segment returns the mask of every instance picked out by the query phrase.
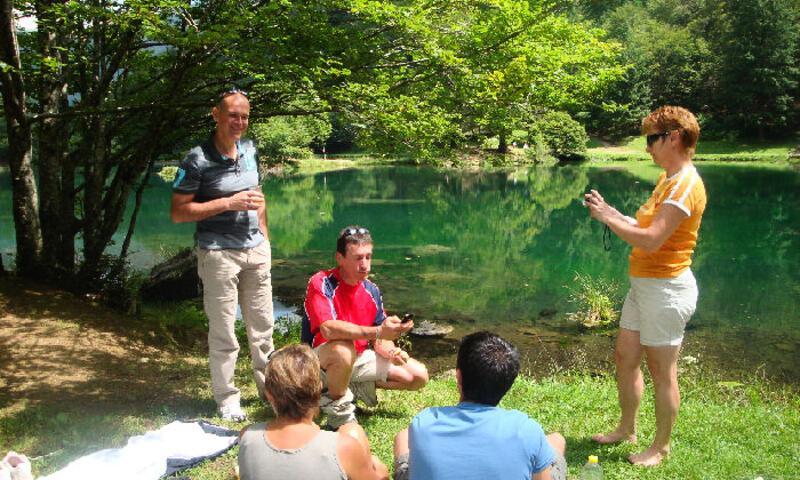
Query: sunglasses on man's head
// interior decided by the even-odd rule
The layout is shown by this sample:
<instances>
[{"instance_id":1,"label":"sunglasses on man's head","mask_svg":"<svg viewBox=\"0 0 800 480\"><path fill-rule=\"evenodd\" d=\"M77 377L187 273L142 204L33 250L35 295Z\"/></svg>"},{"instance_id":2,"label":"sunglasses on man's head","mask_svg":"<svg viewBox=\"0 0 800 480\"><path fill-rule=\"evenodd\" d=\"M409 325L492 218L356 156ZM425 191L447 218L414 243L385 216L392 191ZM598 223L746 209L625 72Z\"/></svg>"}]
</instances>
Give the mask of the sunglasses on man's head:
<instances>
[{"instance_id":1,"label":"sunglasses on man's head","mask_svg":"<svg viewBox=\"0 0 800 480\"><path fill-rule=\"evenodd\" d=\"M361 235L368 234L370 233L368 229L366 228L361 227L359 228L348 228L343 231L343 236Z\"/></svg>"},{"instance_id":2,"label":"sunglasses on man's head","mask_svg":"<svg viewBox=\"0 0 800 480\"><path fill-rule=\"evenodd\" d=\"M222 92L219 96L219 100L221 100L227 97L228 96L236 94L240 94L246 97L246 98L250 98L247 92L238 88L234 86L228 90Z\"/></svg>"},{"instance_id":3,"label":"sunglasses on man's head","mask_svg":"<svg viewBox=\"0 0 800 480\"><path fill-rule=\"evenodd\" d=\"M669 131L665 131L665 132L647 135L646 138L647 146L651 146L657 142L659 138L666 137L672 132Z\"/></svg>"}]
</instances>

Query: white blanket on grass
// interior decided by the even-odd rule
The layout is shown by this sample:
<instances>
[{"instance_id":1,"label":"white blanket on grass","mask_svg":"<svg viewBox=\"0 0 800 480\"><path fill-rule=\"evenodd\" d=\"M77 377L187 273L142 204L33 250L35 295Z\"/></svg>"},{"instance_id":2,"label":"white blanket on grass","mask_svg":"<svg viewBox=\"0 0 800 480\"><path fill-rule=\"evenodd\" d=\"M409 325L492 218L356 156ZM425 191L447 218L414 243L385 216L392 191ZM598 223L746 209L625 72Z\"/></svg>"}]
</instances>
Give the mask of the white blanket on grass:
<instances>
[{"instance_id":1,"label":"white blanket on grass","mask_svg":"<svg viewBox=\"0 0 800 480\"><path fill-rule=\"evenodd\" d=\"M108 480L156 480L168 473L175 471L174 464L192 465L198 459L215 457L232 447L237 442L238 436L222 436L206 432L199 423L185 423L176 421L154 431L130 438L126 446L121 448L102 450L80 458L70 463L64 469L38 480Z\"/></svg>"}]
</instances>

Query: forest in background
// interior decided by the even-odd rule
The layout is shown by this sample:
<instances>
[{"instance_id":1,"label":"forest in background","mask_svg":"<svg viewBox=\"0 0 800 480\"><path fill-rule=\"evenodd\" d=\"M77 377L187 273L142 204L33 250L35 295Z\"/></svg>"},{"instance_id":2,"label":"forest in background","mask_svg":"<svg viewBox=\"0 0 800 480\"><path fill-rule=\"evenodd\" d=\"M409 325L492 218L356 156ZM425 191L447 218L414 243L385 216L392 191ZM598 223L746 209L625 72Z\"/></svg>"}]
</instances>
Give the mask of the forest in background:
<instances>
[{"instance_id":1,"label":"forest in background","mask_svg":"<svg viewBox=\"0 0 800 480\"><path fill-rule=\"evenodd\" d=\"M780 137L797 132L800 66L800 3L796 0L728 0L572 1L528 0L401 1L327 0L304 2L137 0L123 2L58 0L18 1L2 0L0 70L7 149L4 155L11 171L18 274L41 279L80 278L80 285L95 285L123 266L137 217L135 209L119 257L110 259L105 253L131 199L138 203L155 165L177 160L187 148L212 130L208 112L218 94L234 85L247 91L253 107L251 130L268 161L286 160L323 147L330 151L354 148L436 164L458 151L493 149L503 154L512 143L530 143L532 163L540 151L567 158L581 154L590 133L613 142L636 134L641 117L660 104L682 104L697 113L709 138ZM35 27L21 30L17 21L35 19Z\"/></svg>"}]
</instances>

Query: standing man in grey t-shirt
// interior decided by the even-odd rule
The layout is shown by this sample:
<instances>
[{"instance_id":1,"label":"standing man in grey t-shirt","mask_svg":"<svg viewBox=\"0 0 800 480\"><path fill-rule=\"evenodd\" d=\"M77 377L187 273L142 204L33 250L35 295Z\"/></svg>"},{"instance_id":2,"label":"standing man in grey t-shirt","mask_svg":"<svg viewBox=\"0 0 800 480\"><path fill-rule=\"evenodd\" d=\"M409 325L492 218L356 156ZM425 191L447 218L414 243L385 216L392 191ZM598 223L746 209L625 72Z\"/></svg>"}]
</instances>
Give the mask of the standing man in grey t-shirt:
<instances>
[{"instance_id":1,"label":"standing man in grey t-shirt","mask_svg":"<svg viewBox=\"0 0 800 480\"><path fill-rule=\"evenodd\" d=\"M188 153L181 163L173 187L171 215L173 222L197 222L198 272L203 284L204 307L209 323L209 360L213 393L223 420L243 421L247 418L240 405L240 393L234 383L234 373L239 347L234 330L237 303L241 306L250 348L252 365L259 394L263 399L264 371L268 356L273 349L273 321L271 275L271 255L267 227L266 206L260 183L257 152L252 141L241 139L248 127L250 107L246 93L235 88L223 93L211 112L216 125L213 135Z\"/></svg>"}]
</instances>

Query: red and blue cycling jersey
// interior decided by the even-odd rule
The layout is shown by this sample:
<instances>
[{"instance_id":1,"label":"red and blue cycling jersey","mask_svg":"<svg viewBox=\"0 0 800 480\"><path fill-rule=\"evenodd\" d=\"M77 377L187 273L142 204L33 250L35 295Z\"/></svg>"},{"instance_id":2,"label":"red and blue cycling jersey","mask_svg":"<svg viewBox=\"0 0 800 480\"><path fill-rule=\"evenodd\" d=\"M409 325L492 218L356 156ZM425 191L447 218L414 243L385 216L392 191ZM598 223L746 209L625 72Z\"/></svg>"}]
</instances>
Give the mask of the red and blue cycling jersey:
<instances>
[{"instance_id":1,"label":"red and blue cycling jersey","mask_svg":"<svg viewBox=\"0 0 800 480\"><path fill-rule=\"evenodd\" d=\"M321 324L328 320L339 320L362 326L376 326L382 324L386 317L380 292L377 286L369 280L364 280L353 286L346 284L339 275L338 268L324 270L313 275L309 281L304 306L304 312L302 328L302 341L309 344L314 348L328 341L321 333L320 328ZM368 339L353 340L357 354L361 354L368 346Z\"/></svg>"}]
</instances>

